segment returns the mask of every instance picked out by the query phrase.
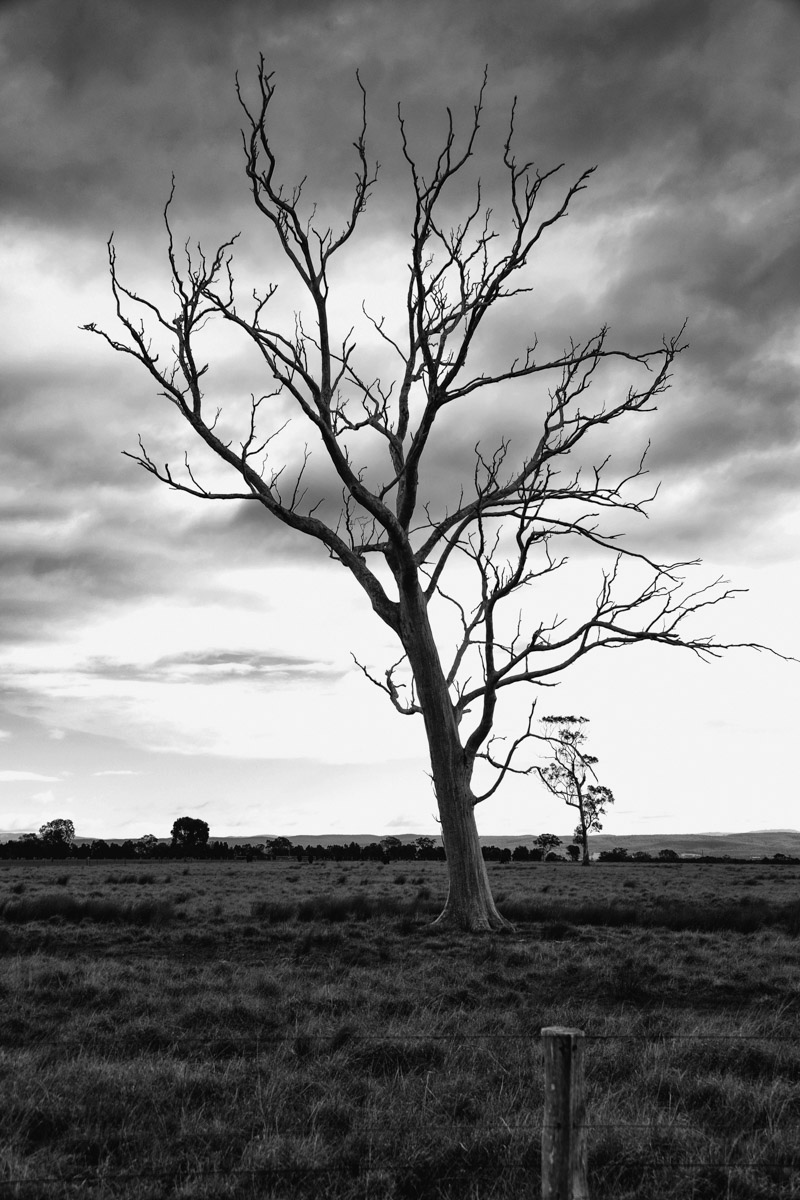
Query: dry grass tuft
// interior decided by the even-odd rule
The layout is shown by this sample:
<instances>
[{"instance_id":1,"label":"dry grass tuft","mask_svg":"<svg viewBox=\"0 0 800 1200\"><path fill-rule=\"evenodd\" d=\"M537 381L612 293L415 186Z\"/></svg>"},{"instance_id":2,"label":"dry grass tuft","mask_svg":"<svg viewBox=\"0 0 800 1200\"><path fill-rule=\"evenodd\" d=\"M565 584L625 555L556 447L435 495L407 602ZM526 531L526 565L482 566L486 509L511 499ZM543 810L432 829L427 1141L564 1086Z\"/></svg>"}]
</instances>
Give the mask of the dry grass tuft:
<instances>
[{"instance_id":1,"label":"dry grass tuft","mask_svg":"<svg viewBox=\"0 0 800 1200\"><path fill-rule=\"evenodd\" d=\"M88 920L106 923L123 923L141 925L160 925L172 920L174 916L174 907L171 901L165 898L151 898L130 902L122 902L112 899L78 899L69 894L45 893L20 899L6 901L0 912L5 921L16 923L59 920L73 922Z\"/></svg>"}]
</instances>

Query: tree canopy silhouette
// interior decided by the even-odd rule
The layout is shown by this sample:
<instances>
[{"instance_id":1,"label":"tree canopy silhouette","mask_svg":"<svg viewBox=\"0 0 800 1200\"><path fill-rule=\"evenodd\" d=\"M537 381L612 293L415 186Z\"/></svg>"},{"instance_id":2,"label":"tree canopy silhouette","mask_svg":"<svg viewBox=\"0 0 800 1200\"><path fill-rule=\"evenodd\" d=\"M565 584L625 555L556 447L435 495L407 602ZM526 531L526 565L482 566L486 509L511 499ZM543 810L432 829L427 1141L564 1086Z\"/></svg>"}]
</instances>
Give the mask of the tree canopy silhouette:
<instances>
[{"instance_id":1,"label":"tree canopy silhouette","mask_svg":"<svg viewBox=\"0 0 800 1200\"><path fill-rule=\"evenodd\" d=\"M181 817L174 822L171 831L172 845L187 853L191 854L203 849L207 846L210 831L207 823L199 819L188 817Z\"/></svg>"},{"instance_id":2,"label":"tree canopy silhouette","mask_svg":"<svg viewBox=\"0 0 800 1200\"><path fill-rule=\"evenodd\" d=\"M39 831L39 837L49 846L65 851L74 842L75 836L74 824L71 819L56 818L42 825Z\"/></svg>"}]
</instances>

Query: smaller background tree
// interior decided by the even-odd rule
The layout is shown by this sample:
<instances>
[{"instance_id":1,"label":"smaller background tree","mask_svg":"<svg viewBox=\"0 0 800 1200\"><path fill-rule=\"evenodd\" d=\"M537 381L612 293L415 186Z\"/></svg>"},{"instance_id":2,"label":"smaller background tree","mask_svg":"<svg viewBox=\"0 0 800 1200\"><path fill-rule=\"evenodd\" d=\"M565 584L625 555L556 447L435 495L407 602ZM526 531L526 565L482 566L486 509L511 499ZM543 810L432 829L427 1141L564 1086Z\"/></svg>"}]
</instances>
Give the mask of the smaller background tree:
<instances>
[{"instance_id":1,"label":"smaller background tree","mask_svg":"<svg viewBox=\"0 0 800 1200\"><path fill-rule=\"evenodd\" d=\"M149 833L142 836L134 842L134 846L137 856L146 858L150 858L154 856L158 845L158 840L155 835Z\"/></svg>"},{"instance_id":2,"label":"smaller background tree","mask_svg":"<svg viewBox=\"0 0 800 1200\"><path fill-rule=\"evenodd\" d=\"M266 849L272 852L273 857L288 857L292 855L294 849L290 839L284 836L280 836L266 840L265 845Z\"/></svg>"},{"instance_id":3,"label":"smaller background tree","mask_svg":"<svg viewBox=\"0 0 800 1200\"><path fill-rule=\"evenodd\" d=\"M175 821L171 830L172 846L178 849L183 854L201 853L207 845L209 837L209 827L207 823L198 819L183 816Z\"/></svg>"},{"instance_id":4,"label":"smaller background tree","mask_svg":"<svg viewBox=\"0 0 800 1200\"><path fill-rule=\"evenodd\" d=\"M610 850L605 851L601 851L598 857L600 861L613 862L625 862L630 861L627 848L625 847L615 847Z\"/></svg>"},{"instance_id":5,"label":"smaller background tree","mask_svg":"<svg viewBox=\"0 0 800 1200\"><path fill-rule=\"evenodd\" d=\"M535 840L535 844L541 851L543 859L546 859L549 853L562 844L561 839L555 835L550 833L542 833Z\"/></svg>"},{"instance_id":6,"label":"smaller background tree","mask_svg":"<svg viewBox=\"0 0 800 1200\"><path fill-rule=\"evenodd\" d=\"M594 832L599 832L603 829L600 817L604 815L608 806L614 803L614 797L611 789L602 785L591 784L586 789L582 799L581 819L576 827L574 837L581 851L583 865L587 865L590 861L588 846L588 834Z\"/></svg>"},{"instance_id":7,"label":"smaller background tree","mask_svg":"<svg viewBox=\"0 0 800 1200\"><path fill-rule=\"evenodd\" d=\"M390 835L382 837L379 844L383 853L384 862L388 862L392 859L397 858L402 847L402 842L400 838Z\"/></svg>"},{"instance_id":8,"label":"smaller background tree","mask_svg":"<svg viewBox=\"0 0 800 1200\"><path fill-rule=\"evenodd\" d=\"M578 811L579 819L574 836L575 842L580 846L583 865L590 865L588 838L589 832L599 832L602 828L600 818L614 799L611 789L588 780L597 778L593 769L598 760L584 749L587 738L584 728L588 723L588 718L572 716L548 716L541 719L545 730L544 737L551 747L551 758L545 767L537 767L538 774L550 792Z\"/></svg>"},{"instance_id":9,"label":"smaller background tree","mask_svg":"<svg viewBox=\"0 0 800 1200\"><path fill-rule=\"evenodd\" d=\"M68 819L55 819L40 826L39 835L47 851L55 857L65 857L69 852L75 838L75 830L73 822Z\"/></svg>"}]
</instances>

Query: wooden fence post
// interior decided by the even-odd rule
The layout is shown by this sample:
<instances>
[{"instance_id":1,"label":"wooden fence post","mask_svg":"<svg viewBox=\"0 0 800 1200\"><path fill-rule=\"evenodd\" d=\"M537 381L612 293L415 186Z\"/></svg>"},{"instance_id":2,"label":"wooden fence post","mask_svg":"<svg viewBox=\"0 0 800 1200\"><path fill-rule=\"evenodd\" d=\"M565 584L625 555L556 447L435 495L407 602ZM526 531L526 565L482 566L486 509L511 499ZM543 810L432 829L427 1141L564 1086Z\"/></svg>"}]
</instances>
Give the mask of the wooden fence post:
<instances>
[{"instance_id":1,"label":"wooden fence post","mask_svg":"<svg viewBox=\"0 0 800 1200\"><path fill-rule=\"evenodd\" d=\"M578 1028L546 1027L541 1030L544 1055L544 1109L542 1135L542 1200L589 1200L587 1177L587 1149L583 1068L584 1032Z\"/></svg>"}]
</instances>

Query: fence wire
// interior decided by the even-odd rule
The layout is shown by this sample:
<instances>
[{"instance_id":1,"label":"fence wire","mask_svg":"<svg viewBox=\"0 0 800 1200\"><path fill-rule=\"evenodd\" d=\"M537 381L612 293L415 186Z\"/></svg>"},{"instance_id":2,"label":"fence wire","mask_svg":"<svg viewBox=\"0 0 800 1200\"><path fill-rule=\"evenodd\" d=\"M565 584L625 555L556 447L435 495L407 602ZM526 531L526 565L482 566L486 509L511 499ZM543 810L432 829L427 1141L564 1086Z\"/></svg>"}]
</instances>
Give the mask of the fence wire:
<instances>
[{"instance_id":1,"label":"fence wire","mask_svg":"<svg viewBox=\"0 0 800 1200\"><path fill-rule=\"evenodd\" d=\"M148 1036L186 1045L213 1045L217 1043L250 1045L255 1047L273 1044L293 1044L299 1041L329 1044L337 1037L338 1029L332 1033L299 1032L290 1034L244 1034L188 1035L179 1027L161 1027L156 1035L145 1030L140 1037L119 1036L110 1031L105 1038L80 1039L56 1038L28 1039L24 1047L16 1046L10 1041L5 1047L0 1040L0 1051L56 1046L75 1048L92 1047L96 1042L106 1040L116 1046L128 1045L140 1048ZM357 1042L449 1042L455 1045L464 1043L489 1041L538 1043L544 1040L541 1034L533 1032L505 1033L492 1032L472 1034L450 1033L387 1033L365 1034L353 1032L341 1045ZM800 1044L800 1035L742 1034L733 1035L710 1033L687 1034L673 1033L655 1034L583 1033L585 1042L622 1041L659 1045L675 1041L746 1042L756 1041L785 1044Z\"/></svg>"},{"instance_id":2,"label":"fence wire","mask_svg":"<svg viewBox=\"0 0 800 1200\"><path fill-rule=\"evenodd\" d=\"M145 1181L228 1177L273 1182L341 1176L363 1180L379 1174L396 1173L401 1163L399 1157L380 1158L380 1135L388 1139L386 1126L359 1121L354 1132L370 1138L368 1162L361 1164L333 1161L319 1165L291 1165L267 1164L249 1167L180 1162L168 1167L115 1172L80 1170L61 1175L10 1175L0 1181L0 1193L34 1187L99 1187ZM674 1132L703 1135L725 1156L711 1159L666 1157L616 1158L612 1172L617 1175L633 1170L645 1172L696 1171L759 1172L780 1176L773 1181L779 1188L790 1184L792 1196L800 1193L800 1139L797 1148L797 1161L767 1160L743 1160L725 1153L725 1139L713 1138L688 1121L595 1122L590 1120L578 1127L591 1135L601 1132L669 1134ZM469 1162L466 1144L472 1135L506 1134L528 1139L529 1146L537 1143L543 1128L542 1122L505 1122L476 1129L473 1124L449 1120L432 1120L427 1116L425 1122L426 1133L440 1131L464 1139L458 1143L465 1154L464 1168L436 1174L437 1182L463 1182L467 1173L471 1179L513 1172L534 1179L530 1162L505 1162L486 1165ZM255 1048L258 1069L260 1047L314 1042L329 1046L336 1034L300 1033L277 1035L230 1034L219 1037L186 1034L177 1028L159 1033L156 1052L163 1052L167 1044L212 1047L217 1042ZM676 1042L800 1044L800 1035L685 1033L628 1034L612 1032L582 1034L586 1042L631 1042L662 1046ZM543 1034L533 1032L460 1034L350 1033L343 1045L358 1043L446 1042L455 1045L470 1043L543 1043ZM45 1047L92 1050L101 1039L47 1038L21 1046L0 1048L0 1053L8 1057ZM109 1035L108 1040L118 1048L126 1044L148 1053L147 1037L119 1038ZM281 1137L291 1136L292 1129L280 1130Z\"/></svg>"}]
</instances>

